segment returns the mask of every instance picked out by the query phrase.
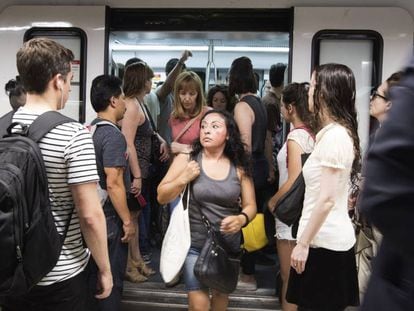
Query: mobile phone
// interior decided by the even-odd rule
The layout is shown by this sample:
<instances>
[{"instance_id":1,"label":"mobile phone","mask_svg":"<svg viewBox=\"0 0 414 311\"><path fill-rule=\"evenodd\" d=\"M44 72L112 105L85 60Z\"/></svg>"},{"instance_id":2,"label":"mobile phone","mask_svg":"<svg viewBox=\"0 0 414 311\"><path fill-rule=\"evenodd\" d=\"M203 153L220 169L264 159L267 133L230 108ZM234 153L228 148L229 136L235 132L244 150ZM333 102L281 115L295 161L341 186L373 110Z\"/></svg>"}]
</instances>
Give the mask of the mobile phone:
<instances>
[{"instance_id":1,"label":"mobile phone","mask_svg":"<svg viewBox=\"0 0 414 311\"><path fill-rule=\"evenodd\" d=\"M138 202L142 209L143 208L147 205L147 202L145 198L142 194L139 194L136 198Z\"/></svg>"}]
</instances>

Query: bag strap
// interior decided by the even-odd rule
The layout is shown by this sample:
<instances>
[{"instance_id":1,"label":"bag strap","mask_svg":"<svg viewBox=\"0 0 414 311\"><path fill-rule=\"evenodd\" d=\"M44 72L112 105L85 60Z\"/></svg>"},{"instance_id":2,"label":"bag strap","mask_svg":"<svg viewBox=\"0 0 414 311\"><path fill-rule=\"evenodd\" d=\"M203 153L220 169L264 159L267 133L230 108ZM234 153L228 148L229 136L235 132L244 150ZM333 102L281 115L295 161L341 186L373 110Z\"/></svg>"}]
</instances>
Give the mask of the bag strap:
<instances>
[{"instance_id":1,"label":"bag strap","mask_svg":"<svg viewBox=\"0 0 414 311\"><path fill-rule=\"evenodd\" d=\"M90 132L92 136L94 135L98 127L103 125L107 125L111 126L115 128L120 132L122 131L113 123L109 121L105 120L101 120L88 127Z\"/></svg>"},{"instance_id":2,"label":"bag strap","mask_svg":"<svg viewBox=\"0 0 414 311\"><path fill-rule=\"evenodd\" d=\"M142 104L142 103L138 101L142 109L147 120L149 121L153 131L156 132L157 132L157 128L153 120L151 115L148 110L148 109L145 104Z\"/></svg>"},{"instance_id":3,"label":"bag strap","mask_svg":"<svg viewBox=\"0 0 414 311\"><path fill-rule=\"evenodd\" d=\"M37 143L40 142L38 141L54 128L59 125L66 123L72 122L76 122L75 120L64 115L56 111L47 111L36 118L33 122L29 127L28 132L28 137ZM72 218L74 210L74 205L71 210L70 216L65 226L61 240L63 244L67 234Z\"/></svg>"},{"instance_id":4,"label":"bag strap","mask_svg":"<svg viewBox=\"0 0 414 311\"><path fill-rule=\"evenodd\" d=\"M1 117L0 120L0 138L3 138L6 134L7 136L7 128L11 125L14 113L14 111L11 111Z\"/></svg>"},{"instance_id":5,"label":"bag strap","mask_svg":"<svg viewBox=\"0 0 414 311\"><path fill-rule=\"evenodd\" d=\"M182 129L174 140L174 142L177 142L187 131L193 124L199 116L197 116L189 120L183 129Z\"/></svg>"},{"instance_id":6,"label":"bag strap","mask_svg":"<svg viewBox=\"0 0 414 311\"><path fill-rule=\"evenodd\" d=\"M67 117L56 111L49 111L42 114L33 121L28 130L28 137L37 143L40 139L54 128L59 125L66 123L73 122L77 122L71 118Z\"/></svg>"},{"instance_id":7,"label":"bag strap","mask_svg":"<svg viewBox=\"0 0 414 311\"><path fill-rule=\"evenodd\" d=\"M314 143L316 139L314 134L307 126L303 125L304 126L299 126L294 128L289 132L291 132L295 130L301 129L306 131L310 136L313 139ZM288 141L286 141L286 168L288 168ZM302 167L304 163L303 161L302 165Z\"/></svg>"}]
</instances>

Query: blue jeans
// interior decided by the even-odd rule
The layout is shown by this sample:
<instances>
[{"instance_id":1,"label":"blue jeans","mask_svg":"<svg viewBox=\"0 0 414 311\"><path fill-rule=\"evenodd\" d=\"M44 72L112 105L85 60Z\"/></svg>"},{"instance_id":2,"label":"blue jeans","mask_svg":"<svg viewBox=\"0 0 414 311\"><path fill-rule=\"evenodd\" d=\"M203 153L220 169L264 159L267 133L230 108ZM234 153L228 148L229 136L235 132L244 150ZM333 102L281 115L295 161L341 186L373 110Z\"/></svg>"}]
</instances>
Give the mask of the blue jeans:
<instances>
[{"instance_id":1,"label":"blue jeans","mask_svg":"<svg viewBox=\"0 0 414 311\"><path fill-rule=\"evenodd\" d=\"M127 263L128 249L128 243L121 243L121 238L124 234L123 229L123 224L109 200L107 202L104 206L104 211L106 219L108 248L110 264L113 278L113 288L110 296L105 299L96 299L92 296L96 293L97 275L98 270L96 264L92 258L91 259L88 267L89 275L89 285L91 293L91 303L90 310L113 311L121 310L120 309L122 294L124 277Z\"/></svg>"},{"instance_id":2,"label":"blue jeans","mask_svg":"<svg viewBox=\"0 0 414 311\"><path fill-rule=\"evenodd\" d=\"M188 291L207 290L208 288L200 283L196 277L194 273L194 267L197 260L200 254L201 250L193 248L190 248L184 263L183 268L183 274L185 286L185 290Z\"/></svg>"}]
</instances>

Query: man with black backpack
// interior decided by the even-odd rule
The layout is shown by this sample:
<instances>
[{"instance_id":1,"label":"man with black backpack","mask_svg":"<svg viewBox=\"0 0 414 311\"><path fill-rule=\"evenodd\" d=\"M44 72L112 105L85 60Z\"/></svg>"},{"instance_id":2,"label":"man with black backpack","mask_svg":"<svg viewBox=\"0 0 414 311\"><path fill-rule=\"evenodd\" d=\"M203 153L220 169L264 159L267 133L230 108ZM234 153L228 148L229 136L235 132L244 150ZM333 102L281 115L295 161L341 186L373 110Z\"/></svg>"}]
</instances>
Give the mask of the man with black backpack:
<instances>
[{"instance_id":1,"label":"man with black backpack","mask_svg":"<svg viewBox=\"0 0 414 311\"><path fill-rule=\"evenodd\" d=\"M0 265L0 304L3 311L41 310L52 311L86 310L86 302L88 293L86 276L84 271L91 253L98 267L97 298L106 298L112 291L112 276L107 251L105 218L100 204L96 186L98 179L94 148L89 131L80 124L56 112L64 107L69 95L72 76L71 63L74 57L72 52L54 41L44 38L35 38L25 43L17 54L17 68L27 95L26 105L0 119L0 161L2 165L0 171L0 247L2 254ZM82 234L87 247L83 244Z\"/></svg>"}]
</instances>

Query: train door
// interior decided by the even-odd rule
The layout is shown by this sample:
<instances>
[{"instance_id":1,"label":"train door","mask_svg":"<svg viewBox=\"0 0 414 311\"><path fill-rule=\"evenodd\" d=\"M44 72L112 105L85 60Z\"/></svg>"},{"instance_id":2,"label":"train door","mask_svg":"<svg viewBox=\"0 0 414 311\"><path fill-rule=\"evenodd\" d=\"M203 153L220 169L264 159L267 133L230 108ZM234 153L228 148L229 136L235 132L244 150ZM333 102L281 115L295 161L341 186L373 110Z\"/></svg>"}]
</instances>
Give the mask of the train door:
<instances>
[{"instance_id":1,"label":"train door","mask_svg":"<svg viewBox=\"0 0 414 311\"><path fill-rule=\"evenodd\" d=\"M179 58L184 49L192 51L193 55L186 63L187 69L197 72L204 82L206 92L214 84L227 84L227 74L233 60L242 56L249 57L259 78L258 93L261 97L271 64L280 63L290 64L291 55L292 19L292 9L269 9L265 10L245 9L229 9L217 10L203 9L193 10L111 9L109 18L108 49L106 65L109 73L120 75L127 60L136 57L143 60L153 68L155 75L154 84L165 80L165 65L170 58ZM236 292L230 303L233 308L249 307L262 305L264 309L275 309L279 308L275 292L275 282L278 268L276 255L272 254L273 263L266 262L271 266L258 265L257 274L259 290L253 293ZM154 297L160 300L168 294L159 275L142 284L126 284L125 304L142 305L146 300L149 304ZM171 289L175 304L187 303L181 296L182 290L180 286ZM152 267L157 268L157 249L153 248ZM151 296L143 294L151 287ZM163 287L158 295L159 286Z\"/></svg>"},{"instance_id":2,"label":"train door","mask_svg":"<svg viewBox=\"0 0 414 311\"><path fill-rule=\"evenodd\" d=\"M364 152L368 143L369 132L371 127L369 113L369 96L372 89L377 86L392 73L404 67L412 50L413 34L413 20L407 11L399 8L324 8L296 7L295 12L295 36L293 40L292 77L293 81L308 81L312 70L317 65L330 62L343 63L352 69L356 78L357 89L356 100L360 141Z\"/></svg>"}]
</instances>

